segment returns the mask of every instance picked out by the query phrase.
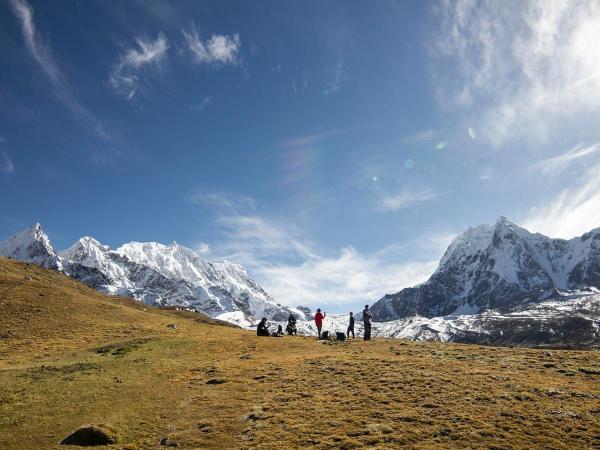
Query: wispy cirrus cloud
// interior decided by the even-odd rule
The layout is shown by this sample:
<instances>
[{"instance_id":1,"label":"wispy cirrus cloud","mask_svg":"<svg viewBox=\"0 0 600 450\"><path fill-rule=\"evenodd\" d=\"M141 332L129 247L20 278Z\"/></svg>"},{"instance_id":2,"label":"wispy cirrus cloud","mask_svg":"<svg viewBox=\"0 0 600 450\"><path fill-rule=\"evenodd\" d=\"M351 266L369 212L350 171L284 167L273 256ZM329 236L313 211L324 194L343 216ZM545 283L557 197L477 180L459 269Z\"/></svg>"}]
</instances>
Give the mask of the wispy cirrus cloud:
<instances>
[{"instance_id":1,"label":"wispy cirrus cloud","mask_svg":"<svg viewBox=\"0 0 600 450\"><path fill-rule=\"evenodd\" d=\"M340 134L343 131L336 129L331 129L289 138L281 142L279 146L282 148L293 148L310 146L327 140L336 135Z\"/></svg>"},{"instance_id":2,"label":"wispy cirrus cloud","mask_svg":"<svg viewBox=\"0 0 600 450\"><path fill-rule=\"evenodd\" d=\"M96 135L104 140L108 141L112 140L111 136L105 131L103 126L99 120L86 108L81 104L74 94L66 78L58 66L51 50L47 43L44 42L37 31L33 16L34 11L30 4L25 0L9 0L9 4L13 12L19 21L25 44L30 55L33 59L40 67L50 82L53 92L56 97L73 115Z\"/></svg>"},{"instance_id":3,"label":"wispy cirrus cloud","mask_svg":"<svg viewBox=\"0 0 600 450\"><path fill-rule=\"evenodd\" d=\"M2 157L2 164L0 164L0 171L7 174L14 172L15 168L14 164L6 153L2 151L0 154Z\"/></svg>"},{"instance_id":4,"label":"wispy cirrus cloud","mask_svg":"<svg viewBox=\"0 0 600 450\"><path fill-rule=\"evenodd\" d=\"M440 32L436 36L431 67L432 79L439 99L446 106L464 111L464 121L475 124L480 138L497 147L511 140L545 142L555 133L565 128L570 120L581 121L581 116L597 110L600 105L600 48L597 44L600 40L600 3L593 1L570 2L538 0L527 1L511 0L507 2L458 0L454 1L446 0L435 5Z\"/></svg>"},{"instance_id":5,"label":"wispy cirrus cloud","mask_svg":"<svg viewBox=\"0 0 600 450\"><path fill-rule=\"evenodd\" d=\"M344 62L343 60L339 60L335 67L333 79L327 83L326 88L321 92L325 95L329 95L334 93L341 89L343 82L345 78L343 70Z\"/></svg>"},{"instance_id":6,"label":"wispy cirrus cloud","mask_svg":"<svg viewBox=\"0 0 600 450\"><path fill-rule=\"evenodd\" d=\"M241 44L239 34L225 35L214 34L208 39L204 41L200 38L194 23L192 22L191 28L189 32L183 29L182 33L187 46L192 56L192 61L198 64L219 65L236 65L240 63L239 55Z\"/></svg>"},{"instance_id":7,"label":"wispy cirrus cloud","mask_svg":"<svg viewBox=\"0 0 600 450\"><path fill-rule=\"evenodd\" d=\"M439 247L441 241L448 242L448 236L436 235L435 240L423 239L417 244L432 258L423 260L397 261L403 246L391 246L372 253L364 253L349 245L341 248L334 254L326 255L295 225L287 221L261 215L254 210L255 203L244 196L230 198L221 194L195 194L188 197L191 201L205 205L214 204L216 209L215 225L220 231L222 237L210 245L209 257L232 260L245 266L253 277L278 301L292 306L301 305L337 307L373 301L387 293L396 292L402 288L424 281L436 268L438 258L442 252ZM251 209L244 209L243 204L251 204Z\"/></svg>"},{"instance_id":8,"label":"wispy cirrus cloud","mask_svg":"<svg viewBox=\"0 0 600 450\"><path fill-rule=\"evenodd\" d=\"M421 203L433 200L443 195L432 190L427 189L423 190L404 190L396 194L390 195L386 195L378 199L376 207L377 211L397 211L419 203Z\"/></svg>"},{"instance_id":9,"label":"wispy cirrus cloud","mask_svg":"<svg viewBox=\"0 0 600 450\"><path fill-rule=\"evenodd\" d=\"M131 48L119 57L112 70L109 76L109 82L118 94L129 100L134 97L141 85L140 78L142 75L141 71L147 69L160 69L166 58L169 47L168 41L162 32L160 32L155 40L139 37L134 38L138 48Z\"/></svg>"},{"instance_id":10,"label":"wispy cirrus cloud","mask_svg":"<svg viewBox=\"0 0 600 450\"><path fill-rule=\"evenodd\" d=\"M562 171L572 163L578 160L597 154L600 150L600 141L592 144L579 144L568 151L560 155L542 160L533 165L529 168L534 171L539 171L547 174Z\"/></svg>"},{"instance_id":11,"label":"wispy cirrus cloud","mask_svg":"<svg viewBox=\"0 0 600 450\"><path fill-rule=\"evenodd\" d=\"M188 106L189 109L195 112L199 112L203 110L207 107L212 103L213 103L214 97L210 96L206 96L200 103L191 105Z\"/></svg>"},{"instance_id":12,"label":"wispy cirrus cloud","mask_svg":"<svg viewBox=\"0 0 600 450\"><path fill-rule=\"evenodd\" d=\"M208 207L213 208L221 214L227 214L238 213L243 210L243 211L254 210L256 205L254 198L245 195L217 192L196 191L185 197L186 200L191 203Z\"/></svg>"},{"instance_id":13,"label":"wispy cirrus cloud","mask_svg":"<svg viewBox=\"0 0 600 450\"><path fill-rule=\"evenodd\" d=\"M570 238L577 236L600 226L600 164L595 164L590 167L568 187L563 189L545 202L531 209L523 222L525 228L545 234L551 237Z\"/></svg>"}]
</instances>

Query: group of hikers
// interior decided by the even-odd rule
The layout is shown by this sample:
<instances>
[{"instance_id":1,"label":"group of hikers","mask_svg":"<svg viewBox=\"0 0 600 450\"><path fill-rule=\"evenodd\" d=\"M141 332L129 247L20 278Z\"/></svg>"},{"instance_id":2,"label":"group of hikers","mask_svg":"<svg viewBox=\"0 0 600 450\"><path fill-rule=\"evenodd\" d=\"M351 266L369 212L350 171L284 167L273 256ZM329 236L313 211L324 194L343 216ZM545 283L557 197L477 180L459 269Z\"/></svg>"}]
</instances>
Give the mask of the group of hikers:
<instances>
[{"instance_id":1,"label":"group of hikers","mask_svg":"<svg viewBox=\"0 0 600 450\"><path fill-rule=\"evenodd\" d=\"M257 336L267 336L280 337L284 335L282 324L278 326L277 332L270 332L267 325L267 318L263 317L257 327ZM364 327L363 340L371 340L371 326L372 314L369 309L369 305L365 305L365 308L362 313L362 318ZM315 314L314 319L317 330L318 339L323 339L324 335L328 335L328 332L322 332L323 322L326 317L326 313L319 308ZM290 312L286 329L287 335L297 335L297 329L296 325L297 321L293 313ZM354 340L355 336L355 318L352 311L349 314L349 323L346 332L346 337L349 338L351 333Z\"/></svg>"}]
</instances>

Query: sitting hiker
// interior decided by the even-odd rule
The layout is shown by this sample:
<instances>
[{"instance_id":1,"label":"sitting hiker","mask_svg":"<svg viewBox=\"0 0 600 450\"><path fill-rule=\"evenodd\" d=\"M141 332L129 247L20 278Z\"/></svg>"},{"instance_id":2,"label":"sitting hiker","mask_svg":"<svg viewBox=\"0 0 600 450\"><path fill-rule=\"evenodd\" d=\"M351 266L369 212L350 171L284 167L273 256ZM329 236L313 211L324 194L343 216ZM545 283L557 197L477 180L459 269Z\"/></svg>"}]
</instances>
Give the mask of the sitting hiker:
<instances>
[{"instance_id":1,"label":"sitting hiker","mask_svg":"<svg viewBox=\"0 0 600 450\"><path fill-rule=\"evenodd\" d=\"M277 332L276 330L275 336L277 336L279 337L284 335L282 325L278 325Z\"/></svg>"},{"instance_id":2,"label":"sitting hiker","mask_svg":"<svg viewBox=\"0 0 600 450\"><path fill-rule=\"evenodd\" d=\"M267 318L263 317L257 327L257 336L270 336L270 333L267 327Z\"/></svg>"},{"instance_id":3,"label":"sitting hiker","mask_svg":"<svg viewBox=\"0 0 600 450\"><path fill-rule=\"evenodd\" d=\"M287 334L292 335L297 334L296 321L296 317L291 312L288 318L288 322L286 328Z\"/></svg>"}]
</instances>

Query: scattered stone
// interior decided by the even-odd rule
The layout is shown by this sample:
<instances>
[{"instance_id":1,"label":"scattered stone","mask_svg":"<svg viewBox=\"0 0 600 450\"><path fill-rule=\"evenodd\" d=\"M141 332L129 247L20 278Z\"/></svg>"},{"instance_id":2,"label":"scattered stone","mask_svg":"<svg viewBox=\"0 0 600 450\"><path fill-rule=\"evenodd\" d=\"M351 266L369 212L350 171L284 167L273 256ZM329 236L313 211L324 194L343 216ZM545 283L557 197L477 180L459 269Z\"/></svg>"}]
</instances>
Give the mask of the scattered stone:
<instances>
[{"instance_id":1,"label":"scattered stone","mask_svg":"<svg viewBox=\"0 0 600 450\"><path fill-rule=\"evenodd\" d=\"M580 413L572 411L560 410L549 410L548 412L549 414L557 416L566 418L579 419L582 417Z\"/></svg>"},{"instance_id":2,"label":"scattered stone","mask_svg":"<svg viewBox=\"0 0 600 450\"><path fill-rule=\"evenodd\" d=\"M163 437L160 441L159 443L161 446L172 447L179 447L179 444L168 437Z\"/></svg>"},{"instance_id":3,"label":"scattered stone","mask_svg":"<svg viewBox=\"0 0 600 450\"><path fill-rule=\"evenodd\" d=\"M62 445L95 446L109 445L115 443L116 439L105 431L95 426L84 426L75 431L63 439L59 444Z\"/></svg>"},{"instance_id":4,"label":"scattered stone","mask_svg":"<svg viewBox=\"0 0 600 450\"><path fill-rule=\"evenodd\" d=\"M393 428L387 424L373 423L372 424L368 424L366 428L369 432L370 433L379 433L388 434L393 433Z\"/></svg>"},{"instance_id":5,"label":"scattered stone","mask_svg":"<svg viewBox=\"0 0 600 450\"><path fill-rule=\"evenodd\" d=\"M212 423L208 422L200 422L198 425L198 430L204 433L210 433L212 430Z\"/></svg>"},{"instance_id":6,"label":"scattered stone","mask_svg":"<svg viewBox=\"0 0 600 450\"><path fill-rule=\"evenodd\" d=\"M220 379L214 378L206 381L206 384L212 385L216 385L226 383L227 381L223 379Z\"/></svg>"},{"instance_id":7,"label":"scattered stone","mask_svg":"<svg viewBox=\"0 0 600 450\"><path fill-rule=\"evenodd\" d=\"M585 367L577 369L581 372L581 373L589 375L600 375L600 369L588 368L583 368Z\"/></svg>"},{"instance_id":8,"label":"scattered stone","mask_svg":"<svg viewBox=\"0 0 600 450\"><path fill-rule=\"evenodd\" d=\"M248 416L247 419L252 421L265 420L270 418L274 416L273 415L266 412L266 410L261 407L255 407Z\"/></svg>"},{"instance_id":9,"label":"scattered stone","mask_svg":"<svg viewBox=\"0 0 600 450\"><path fill-rule=\"evenodd\" d=\"M177 328L176 324L169 324L168 323L167 328L175 329Z\"/></svg>"},{"instance_id":10,"label":"scattered stone","mask_svg":"<svg viewBox=\"0 0 600 450\"><path fill-rule=\"evenodd\" d=\"M550 357L554 357L553 356L552 352L548 351L545 351L544 354L544 356L552 358Z\"/></svg>"}]
</instances>

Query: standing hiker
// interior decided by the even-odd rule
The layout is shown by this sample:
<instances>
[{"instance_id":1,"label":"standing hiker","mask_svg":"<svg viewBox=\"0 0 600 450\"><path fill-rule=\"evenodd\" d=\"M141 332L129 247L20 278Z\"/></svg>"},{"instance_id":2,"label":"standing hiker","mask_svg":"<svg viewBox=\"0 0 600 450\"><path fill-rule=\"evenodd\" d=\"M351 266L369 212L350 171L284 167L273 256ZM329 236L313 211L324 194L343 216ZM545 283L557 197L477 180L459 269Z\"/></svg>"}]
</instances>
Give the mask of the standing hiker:
<instances>
[{"instance_id":1,"label":"standing hiker","mask_svg":"<svg viewBox=\"0 0 600 450\"><path fill-rule=\"evenodd\" d=\"M355 319L353 315L353 312L350 312L349 315L349 323L346 334L349 339L350 334L351 332L354 340L355 337L354 327L355 323Z\"/></svg>"},{"instance_id":2,"label":"standing hiker","mask_svg":"<svg viewBox=\"0 0 600 450\"><path fill-rule=\"evenodd\" d=\"M321 309L317 309L317 313L316 313L314 318L318 333L318 338L321 339L321 335L322 325L323 321L326 316L326 312L321 313Z\"/></svg>"},{"instance_id":3,"label":"standing hiker","mask_svg":"<svg viewBox=\"0 0 600 450\"><path fill-rule=\"evenodd\" d=\"M364 340L370 340L371 338L371 324L372 314L369 309L369 305L365 305L365 309L363 311L364 333Z\"/></svg>"}]
</instances>

